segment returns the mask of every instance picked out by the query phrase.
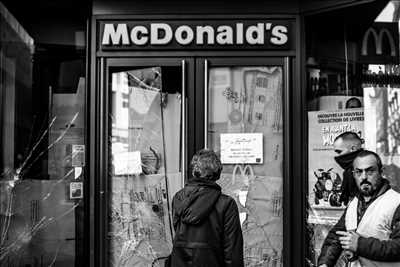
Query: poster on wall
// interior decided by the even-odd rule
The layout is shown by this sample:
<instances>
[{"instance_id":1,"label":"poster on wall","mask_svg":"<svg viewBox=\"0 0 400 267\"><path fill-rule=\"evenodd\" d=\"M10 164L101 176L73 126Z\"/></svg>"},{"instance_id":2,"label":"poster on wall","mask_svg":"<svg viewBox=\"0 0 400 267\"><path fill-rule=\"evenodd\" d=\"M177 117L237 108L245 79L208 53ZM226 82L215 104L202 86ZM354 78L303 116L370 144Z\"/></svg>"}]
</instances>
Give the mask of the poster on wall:
<instances>
[{"instance_id":1,"label":"poster on wall","mask_svg":"<svg viewBox=\"0 0 400 267\"><path fill-rule=\"evenodd\" d=\"M309 220L310 223L333 224L338 220L343 211L344 207L338 201L341 189L343 169L335 162L334 158L336 155L333 148L333 144L336 137L343 132L350 131L357 133L362 138L364 138L364 113L362 108L360 109L352 109L332 111L317 111L308 113L309 129L309 140L308 181L309 202L311 209Z\"/></svg>"}]
</instances>

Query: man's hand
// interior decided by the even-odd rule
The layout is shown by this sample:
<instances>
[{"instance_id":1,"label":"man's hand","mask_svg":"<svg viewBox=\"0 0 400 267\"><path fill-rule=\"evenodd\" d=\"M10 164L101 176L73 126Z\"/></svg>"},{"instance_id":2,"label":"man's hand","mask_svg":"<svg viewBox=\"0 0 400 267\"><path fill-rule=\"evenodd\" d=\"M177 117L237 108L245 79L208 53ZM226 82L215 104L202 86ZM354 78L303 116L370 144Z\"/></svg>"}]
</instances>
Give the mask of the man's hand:
<instances>
[{"instance_id":1,"label":"man's hand","mask_svg":"<svg viewBox=\"0 0 400 267\"><path fill-rule=\"evenodd\" d=\"M349 232L343 231L337 231L336 234L340 236L339 239L341 245L344 250L349 250L353 252L356 252L358 247L358 239L360 235L353 231L347 231Z\"/></svg>"}]
</instances>

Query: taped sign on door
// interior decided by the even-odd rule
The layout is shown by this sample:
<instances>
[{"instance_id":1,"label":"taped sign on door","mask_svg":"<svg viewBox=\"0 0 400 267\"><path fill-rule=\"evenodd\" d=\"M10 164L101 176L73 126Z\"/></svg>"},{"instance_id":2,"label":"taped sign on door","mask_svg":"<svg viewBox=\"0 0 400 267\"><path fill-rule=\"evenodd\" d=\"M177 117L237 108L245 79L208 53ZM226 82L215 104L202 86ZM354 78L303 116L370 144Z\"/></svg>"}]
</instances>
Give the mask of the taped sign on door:
<instances>
[{"instance_id":1,"label":"taped sign on door","mask_svg":"<svg viewBox=\"0 0 400 267\"><path fill-rule=\"evenodd\" d=\"M76 145L72 145L72 167L81 167L85 166L85 145L78 145L74 144Z\"/></svg>"},{"instance_id":2,"label":"taped sign on door","mask_svg":"<svg viewBox=\"0 0 400 267\"><path fill-rule=\"evenodd\" d=\"M263 133L227 133L220 135L221 149L221 162L224 164L263 164Z\"/></svg>"}]
</instances>

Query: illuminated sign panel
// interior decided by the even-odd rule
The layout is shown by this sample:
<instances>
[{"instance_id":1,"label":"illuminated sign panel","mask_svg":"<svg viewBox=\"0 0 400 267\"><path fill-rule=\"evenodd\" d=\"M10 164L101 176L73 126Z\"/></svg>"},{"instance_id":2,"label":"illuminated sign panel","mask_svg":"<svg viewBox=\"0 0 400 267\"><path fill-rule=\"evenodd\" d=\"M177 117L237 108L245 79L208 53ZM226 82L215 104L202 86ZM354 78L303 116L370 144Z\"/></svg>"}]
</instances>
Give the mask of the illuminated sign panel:
<instances>
[{"instance_id":1,"label":"illuminated sign panel","mask_svg":"<svg viewBox=\"0 0 400 267\"><path fill-rule=\"evenodd\" d=\"M293 29L292 22L288 21L274 20L248 20L244 21L187 21L183 22L177 21L104 21L100 23L100 36L98 41L101 50L135 50L158 49L169 49L173 50L186 49L253 49L276 50L288 50L293 49Z\"/></svg>"},{"instance_id":2,"label":"illuminated sign panel","mask_svg":"<svg viewBox=\"0 0 400 267\"><path fill-rule=\"evenodd\" d=\"M368 28L364 34L360 44L360 61L364 63L375 64L395 64L399 61L398 56L399 43L398 32L398 26L397 22L395 23L379 22L380 23L375 23L369 28Z\"/></svg>"}]
</instances>

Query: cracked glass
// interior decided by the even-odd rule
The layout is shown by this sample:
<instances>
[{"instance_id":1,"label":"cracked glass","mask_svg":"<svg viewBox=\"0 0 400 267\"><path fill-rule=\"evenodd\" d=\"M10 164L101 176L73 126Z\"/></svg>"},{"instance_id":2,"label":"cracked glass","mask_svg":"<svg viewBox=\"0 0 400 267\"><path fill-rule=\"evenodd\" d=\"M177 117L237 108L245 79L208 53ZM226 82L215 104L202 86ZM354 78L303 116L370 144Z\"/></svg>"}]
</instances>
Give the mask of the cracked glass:
<instances>
[{"instance_id":1,"label":"cracked glass","mask_svg":"<svg viewBox=\"0 0 400 267\"><path fill-rule=\"evenodd\" d=\"M282 68L278 66L264 66L244 67L236 66L234 67L219 67L211 68L209 74L209 116L208 141L209 147L221 155L223 166L221 177L217 182L222 186L222 191L235 199L238 206L244 241L244 256L245 266L283 266L282 252L283 246L283 216L282 198L283 175L282 171L283 157L282 83ZM250 145L241 145L246 142ZM224 146L225 142L231 145Z\"/></svg>"},{"instance_id":2,"label":"cracked glass","mask_svg":"<svg viewBox=\"0 0 400 267\"><path fill-rule=\"evenodd\" d=\"M84 205L83 204L85 172L85 71L84 46L78 48L74 45L70 46L47 46L41 42L40 35L36 41L23 27L4 5L0 2L0 181L0 266L82 266Z\"/></svg>"},{"instance_id":3,"label":"cracked glass","mask_svg":"<svg viewBox=\"0 0 400 267\"><path fill-rule=\"evenodd\" d=\"M109 211L108 226L109 266L164 266L164 261L172 249L172 229L170 209L170 202L173 195L182 187L181 163L181 83L181 67L156 67L134 68L124 71L113 71L111 75L110 110L110 144L111 170L109 174Z\"/></svg>"}]
</instances>

